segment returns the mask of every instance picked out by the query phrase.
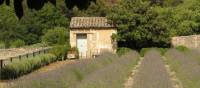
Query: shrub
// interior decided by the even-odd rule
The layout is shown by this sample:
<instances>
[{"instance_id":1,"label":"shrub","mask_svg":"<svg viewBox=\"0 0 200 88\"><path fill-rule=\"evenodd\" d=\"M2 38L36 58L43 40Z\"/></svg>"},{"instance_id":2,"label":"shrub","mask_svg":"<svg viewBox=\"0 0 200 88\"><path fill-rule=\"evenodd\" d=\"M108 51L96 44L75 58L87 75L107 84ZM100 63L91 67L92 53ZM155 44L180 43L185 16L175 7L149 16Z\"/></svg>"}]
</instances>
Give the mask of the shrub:
<instances>
[{"instance_id":1,"label":"shrub","mask_svg":"<svg viewBox=\"0 0 200 88\"><path fill-rule=\"evenodd\" d=\"M69 51L69 46L67 45L57 45L53 47L50 51L50 53L58 57L58 59L59 57L61 61L67 53L68 49Z\"/></svg>"},{"instance_id":2,"label":"shrub","mask_svg":"<svg viewBox=\"0 0 200 88\"><path fill-rule=\"evenodd\" d=\"M150 49L148 48L142 48L140 51L140 56L143 57L144 57L145 53Z\"/></svg>"},{"instance_id":3,"label":"shrub","mask_svg":"<svg viewBox=\"0 0 200 88\"><path fill-rule=\"evenodd\" d=\"M117 49L117 53L119 56L123 55L128 52L132 50L129 48L123 47L121 47Z\"/></svg>"},{"instance_id":4,"label":"shrub","mask_svg":"<svg viewBox=\"0 0 200 88\"><path fill-rule=\"evenodd\" d=\"M162 54L160 55L164 55L168 50L168 48L157 48L157 50Z\"/></svg>"},{"instance_id":5,"label":"shrub","mask_svg":"<svg viewBox=\"0 0 200 88\"><path fill-rule=\"evenodd\" d=\"M7 65L2 69L2 75L1 73L2 79L11 79L16 78L22 75L32 72L32 71L41 67L45 65L49 65L48 64L53 62L56 61L56 56L51 54L47 54L39 56L24 60L18 62L14 62Z\"/></svg>"},{"instance_id":6,"label":"shrub","mask_svg":"<svg viewBox=\"0 0 200 88\"><path fill-rule=\"evenodd\" d=\"M14 48L18 48L24 46L25 46L25 42L22 40L18 39L16 40L12 42L11 41L11 46L10 47Z\"/></svg>"},{"instance_id":7,"label":"shrub","mask_svg":"<svg viewBox=\"0 0 200 88\"><path fill-rule=\"evenodd\" d=\"M27 45L23 47L26 48L33 48L44 47L48 47L48 45L44 43L35 43L37 44Z\"/></svg>"},{"instance_id":8,"label":"shrub","mask_svg":"<svg viewBox=\"0 0 200 88\"><path fill-rule=\"evenodd\" d=\"M174 48L177 49L179 51L184 52L189 50L187 47L183 46L178 46Z\"/></svg>"},{"instance_id":9,"label":"shrub","mask_svg":"<svg viewBox=\"0 0 200 88\"><path fill-rule=\"evenodd\" d=\"M57 44L62 45L66 44L67 40L68 42L68 36L69 38L68 33L68 32L66 28L60 27L55 27L54 29L48 30L46 34L42 37L42 41L47 44L49 45L53 45Z\"/></svg>"},{"instance_id":10,"label":"shrub","mask_svg":"<svg viewBox=\"0 0 200 88\"><path fill-rule=\"evenodd\" d=\"M5 49L6 48L5 43L0 41L0 49Z\"/></svg>"},{"instance_id":11,"label":"shrub","mask_svg":"<svg viewBox=\"0 0 200 88\"><path fill-rule=\"evenodd\" d=\"M140 56L144 57L145 53L150 50L153 49L159 50L158 51L162 54L160 55L164 55L168 49L169 48L142 48L140 51Z\"/></svg>"},{"instance_id":12,"label":"shrub","mask_svg":"<svg viewBox=\"0 0 200 88\"><path fill-rule=\"evenodd\" d=\"M70 53L75 54L76 59L79 59L79 52L77 47L74 47L70 48L70 49L67 54Z\"/></svg>"}]
</instances>

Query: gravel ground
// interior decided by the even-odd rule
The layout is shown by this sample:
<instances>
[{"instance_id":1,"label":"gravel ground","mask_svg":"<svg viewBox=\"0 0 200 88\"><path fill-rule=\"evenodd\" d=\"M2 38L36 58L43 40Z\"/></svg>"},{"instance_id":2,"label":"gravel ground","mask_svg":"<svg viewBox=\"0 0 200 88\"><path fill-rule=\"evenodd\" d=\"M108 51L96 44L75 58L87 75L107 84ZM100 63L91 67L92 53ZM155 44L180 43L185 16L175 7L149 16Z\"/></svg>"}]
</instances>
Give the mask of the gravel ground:
<instances>
[{"instance_id":1,"label":"gravel ground","mask_svg":"<svg viewBox=\"0 0 200 88\"><path fill-rule=\"evenodd\" d=\"M159 52L155 51L156 50L152 50L148 52L147 52L144 58L144 60L142 60L141 65L138 70L138 72L134 75L134 79L132 88L173 88L173 85L168 72L167 71L165 67L165 65L162 59L162 57Z\"/></svg>"}]
</instances>

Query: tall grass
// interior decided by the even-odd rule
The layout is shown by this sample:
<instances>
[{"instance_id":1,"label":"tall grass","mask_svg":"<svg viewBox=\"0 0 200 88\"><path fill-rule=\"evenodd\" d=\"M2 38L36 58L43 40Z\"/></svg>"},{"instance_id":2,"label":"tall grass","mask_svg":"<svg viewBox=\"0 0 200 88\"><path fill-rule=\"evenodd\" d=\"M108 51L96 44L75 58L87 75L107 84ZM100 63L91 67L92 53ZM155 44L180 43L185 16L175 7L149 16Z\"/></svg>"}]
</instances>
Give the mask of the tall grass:
<instances>
[{"instance_id":1,"label":"tall grass","mask_svg":"<svg viewBox=\"0 0 200 88\"><path fill-rule=\"evenodd\" d=\"M13 86L12 84L12 88L74 88L74 85L76 85L80 82L86 78L91 74L99 69L101 69L103 68L114 61L118 59L116 55L110 54L105 54L95 59L85 60L81 60L79 61L75 64L68 65L64 65L61 67L57 69L55 69L45 73L31 75L31 77L25 78L20 79L15 81L14 84Z\"/></svg>"},{"instance_id":2,"label":"tall grass","mask_svg":"<svg viewBox=\"0 0 200 88\"><path fill-rule=\"evenodd\" d=\"M131 73L132 68L136 65L138 60L139 60L139 54L135 52L132 51L124 55L109 65L101 69L97 70L91 74L83 80L75 87L73 88L122 88L124 87L124 83L128 77Z\"/></svg>"},{"instance_id":3,"label":"tall grass","mask_svg":"<svg viewBox=\"0 0 200 88\"><path fill-rule=\"evenodd\" d=\"M173 71L175 71L177 76L180 80L181 81L184 88L199 88L200 86L200 66L197 61L196 61L189 56L188 55L188 54L178 51L174 49L172 49L168 51L165 56L166 56L167 60L168 65L169 64Z\"/></svg>"},{"instance_id":4,"label":"tall grass","mask_svg":"<svg viewBox=\"0 0 200 88\"><path fill-rule=\"evenodd\" d=\"M148 51L144 57L144 59L142 61L141 65L138 70L138 71L134 76L134 80L132 88L173 88L172 85L172 81L171 83L170 77L164 65L165 65L162 59L162 57L160 53L158 53L160 52L155 50L152 50Z\"/></svg>"}]
</instances>

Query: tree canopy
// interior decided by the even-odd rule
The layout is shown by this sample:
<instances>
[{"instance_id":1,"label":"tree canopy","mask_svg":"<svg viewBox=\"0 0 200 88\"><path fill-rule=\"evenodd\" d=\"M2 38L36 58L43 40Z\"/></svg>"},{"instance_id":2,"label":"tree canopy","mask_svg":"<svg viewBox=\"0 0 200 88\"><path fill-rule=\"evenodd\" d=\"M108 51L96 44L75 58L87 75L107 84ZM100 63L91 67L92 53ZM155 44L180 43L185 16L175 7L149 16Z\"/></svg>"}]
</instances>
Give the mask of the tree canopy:
<instances>
[{"instance_id":1,"label":"tree canopy","mask_svg":"<svg viewBox=\"0 0 200 88\"><path fill-rule=\"evenodd\" d=\"M167 2L167 1L162 4L164 5L152 5L152 2L148 1L136 0L121 0L121 3L112 9L111 13L107 16L114 21L118 26L118 33L117 38L121 46L126 47L136 48L149 47L169 47L170 45L170 38L173 36L181 35L185 35L198 34L200 30L199 28L200 24L199 20L200 16L200 11L199 6L200 8L200 2L197 0L186 0L178 5L174 7L174 4Z\"/></svg>"},{"instance_id":2,"label":"tree canopy","mask_svg":"<svg viewBox=\"0 0 200 88\"><path fill-rule=\"evenodd\" d=\"M12 5L13 3L16 15L20 18L24 15L24 9L27 9L25 8L24 7L24 2L25 4L26 5L27 5L29 9L33 9L38 10L42 9L42 8L45 4L46 3L50 3L54 5L54 6L58 5L56 4L63 1L61 0L57 0L59 1L53 0L0 0L0 5L4 4L4 3L8 6ZM94 2L97 0L65 0L65 3L64 1L65 6L69 9L73 9L74 6L76 6L80 9L87 9L90 4L90 2Z\"/></svg>"},{"instance_id":3,"label":"tree canopy","mask_svg":"<svg viewBox=\"0 0 200 88\"><path fill-rule=\"evenodd\" d=\"M112 36L117 39L120 47L138 48L147 47L170 47L170 37L176 36L198 34L200 33L200 0L89 0L85 2L79 2L79 0L57 0L59 1L51 0L0 0L0 32L0 43L7 43L5 44L0 44L1 45L13 46L13 41L18 41L23 42L26 44L32 44L36 43L41 42L42 37L50 30L58 28L64 28L68 30L69 24L71 17L78 16L84 16L88 17L93 16L105 16L112 20L116 23L119 34ZM23 16L19 15L22 13L18 13L15 16L16 10L16 5L20 5L18 9L24 10L22 11ZM33 6L37 4L39 6ZM20 4L17 2L21 2Z\"/></svg>"}]
</instances>

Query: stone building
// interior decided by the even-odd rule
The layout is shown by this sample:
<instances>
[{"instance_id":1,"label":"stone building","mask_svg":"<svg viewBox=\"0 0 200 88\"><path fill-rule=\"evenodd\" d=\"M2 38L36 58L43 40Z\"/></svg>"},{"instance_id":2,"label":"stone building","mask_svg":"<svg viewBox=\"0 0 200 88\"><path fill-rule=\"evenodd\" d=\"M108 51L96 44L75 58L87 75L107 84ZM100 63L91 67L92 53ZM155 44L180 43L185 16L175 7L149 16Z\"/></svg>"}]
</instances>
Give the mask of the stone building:
<instances>
[{"instance_id":1,"label":"stone building","mask_svg":"<svg viewBox=\"0 0 200 88\"><path fill-rule=\"evenodd\" d=\"M74 17L71 19L70 26L70 43L71 47L77 47L79 51L79 57L84 58L90 58L93 56L99 55L100 53L107 52L111 52L115 53L116 51L117 46L116 39L115 41L112 37L112 35L117 33L117 31L116 27L113 23L113 22L108 20L107 18L103 17Z\"/></svg>"}]
</instances>

